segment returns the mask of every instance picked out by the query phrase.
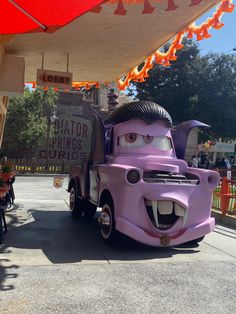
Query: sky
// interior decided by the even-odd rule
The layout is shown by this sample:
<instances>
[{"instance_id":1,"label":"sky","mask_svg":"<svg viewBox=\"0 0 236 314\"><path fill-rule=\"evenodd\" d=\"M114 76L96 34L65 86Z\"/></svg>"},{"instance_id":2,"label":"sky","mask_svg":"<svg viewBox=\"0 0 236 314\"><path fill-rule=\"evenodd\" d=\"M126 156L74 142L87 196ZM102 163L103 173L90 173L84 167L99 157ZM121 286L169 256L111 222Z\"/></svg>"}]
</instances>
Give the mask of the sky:
<instances>
[{"instance_id":1,"label":"sky","mask_svg":"<svg viewBox=\"0 0 236 314\"><path fill-rule=\"evenodd\" d=\"M204 54L211 52L222 53L235 53L236 56L236 51L234 52L233 52L233 48L236 48L236 3L234 0L235 7L234 11L231 13L225 13L222 17L221 21L225 24L221 29L217 30L211 29L209 33L212 34L212 38L206 39L199 41L199 46L201 49L201 53ZM199 21L202 22L206 20L207 18L212 16L212 11L210 11L204 15ZM199 22L197 22L198 26Z\"/></svg>"}]
</instances>

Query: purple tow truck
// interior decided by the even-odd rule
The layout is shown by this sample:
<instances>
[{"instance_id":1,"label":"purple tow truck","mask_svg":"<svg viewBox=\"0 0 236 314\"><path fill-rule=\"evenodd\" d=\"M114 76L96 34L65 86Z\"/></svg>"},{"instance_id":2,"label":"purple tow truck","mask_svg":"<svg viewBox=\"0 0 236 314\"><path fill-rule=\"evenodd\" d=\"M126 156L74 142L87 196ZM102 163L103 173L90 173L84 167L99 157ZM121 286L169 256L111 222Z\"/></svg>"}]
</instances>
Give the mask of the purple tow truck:
<instances>
[{"instance_id":1,"label":"purple tow truck","mask_svg":"<svg viewBox=\"0 0 236 314\"><path fill-rule=\"evenodd\" d=\"M102 238L109 243L113 243L119 239L121 233L139 242L156 247L165 246L175 246L187 242L196 243L202 240L206 234L212 231L215 225L214 218L210 217L211 209L212 192L219 183L219 174L215 171L188 167L184 157L189 132L194 127L207 127L207 125L195 120L185 122L173 128L171 118L167 111L158 104L148 101L136 101L122 105L114 110L104 124L98 113L92 109L89 109L92 122L92 131L91 150L88 158L79 165L71 168L68 191L70 192L70 210L72 215L76 217L94 217L98 207L101 209L98 218L98 222Z\"/></svg>"}]
</instances>

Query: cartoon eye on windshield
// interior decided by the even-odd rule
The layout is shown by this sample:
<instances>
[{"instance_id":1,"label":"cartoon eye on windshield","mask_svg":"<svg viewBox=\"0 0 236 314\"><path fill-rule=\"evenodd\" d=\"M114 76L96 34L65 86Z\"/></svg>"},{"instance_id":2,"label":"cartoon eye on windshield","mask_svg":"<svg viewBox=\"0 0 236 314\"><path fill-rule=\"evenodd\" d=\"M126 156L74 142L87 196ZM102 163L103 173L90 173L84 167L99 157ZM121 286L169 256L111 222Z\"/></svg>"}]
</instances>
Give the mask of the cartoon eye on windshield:
<instances>
[{"instance_id":1,"label":"cartoon eye on windshield","mask_svg":"<svg viewBox=\"0 0 236 314\"><path fill-rule=\"evenodd\" d=\"M144 142L148 144L152 143L154 138L153 136L145 135L147 136L143 136Z\"/></svg>"},{"instance_id":2,"label":"cartoon eye on windshield","mask_svg":"<svg viewBox=\"0 0 236 314\"><path fill-rule=\"evenodd\" d=\"M148 145L150 145L160 150L171 150L172 146L170 138L165 136L157 136L143 135L135 133L128 133L119 137L119 144L121 147L132 148L137 148L144 147Z\"/></svg>"},{"instance_id":3,"label":"cartoon eye on windshield","mask_svg":"<svg viewBox=\"0 0 236 314\"><path fill-rule=\"evenodd\" d=\"M129 134L125 134L125 139L127 143L134 143L135 142L137 138L137 134L135 133L127 133Z\"/></svg>"}]
</instances>

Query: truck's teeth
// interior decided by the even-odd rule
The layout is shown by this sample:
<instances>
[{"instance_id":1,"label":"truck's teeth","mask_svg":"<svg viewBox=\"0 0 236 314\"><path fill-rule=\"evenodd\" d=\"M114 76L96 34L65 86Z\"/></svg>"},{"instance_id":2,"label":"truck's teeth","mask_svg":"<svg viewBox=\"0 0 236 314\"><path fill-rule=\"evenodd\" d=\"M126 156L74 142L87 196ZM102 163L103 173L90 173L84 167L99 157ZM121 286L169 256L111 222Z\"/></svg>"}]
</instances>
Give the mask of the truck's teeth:
<instances>
[{"instance_id":1,"label":"truck's teeth","mask_svg":"<svg viewBox=\"0 0 236 314\"><path fill-rule=\"evenodd\" d=\"M188 211L186 210L185 209L185 214L183 218L183 221L182 226L184 227L186 223Z\"/></svg>"},{"instance_id":2,"label":"truck's teeth","mask_svg":"<svg viewBox=\"0 0 236 314\"><path fill-rule=\"evenodd\" d=\"M157 210L157 201L150 201L152 202L152 206L153 214L156 224L157 228L159 227L158 215Z\"/></svg>"},{"instance_id":3,"label":"truck's teeth","mask_svg":"<svg viewBox=\"0 0 236 314\"><path fill-rule=\"evenodd\" d=\"M175 203L175 213L177 216L184 217L185 213L185 209L181 206L179 204Z\"/></svg>"},{"instance_id":4,"label":"truck's teeth","mask_svg":"<svg viewBox=\"0 0 236 314\"><path fill-rule=\"evenodd\" d=\"M185 224L187 219L187 210L180 205L176 203L175 204L175 212L176 216L183 217L182 221L183 219L182 226L186 225Z\"/></svg>"},{"instance_id":5,"label":"truck's teeth","mask_svg":"<svg viewBox=\"0 0 236 314\"><path fill-rule=\"evenodd\" d=\"M170 215L173 211L173 202L171 201L164 200L162 201L158 201L158 210L161 215Z\"/></svg>"},{"instance_id":6,"label":"truck's teeth","mask_svg":"<svg viewBox=\"0 0 236 314\"><path fill-rule=\"evenodd\" d=\"M160 229L169 229L175 222L173 222L175 218L173 217L176 217L176 221L178 220L178 217L180 217L182 221L182 226L184 227L186 223L188 214L188 210L184 207L172 201L166 200L157 201L155 200L151 200L145 199L145 205L150 208L151 207L153 212L153 216L155 221L156 227ZM173 221L172 222L171 224L164 224L162 223L163 219L168 219L167 216L170 215L169 221ZM173 212L174 209L174 214Z\"/></svg>"}]
</instances>

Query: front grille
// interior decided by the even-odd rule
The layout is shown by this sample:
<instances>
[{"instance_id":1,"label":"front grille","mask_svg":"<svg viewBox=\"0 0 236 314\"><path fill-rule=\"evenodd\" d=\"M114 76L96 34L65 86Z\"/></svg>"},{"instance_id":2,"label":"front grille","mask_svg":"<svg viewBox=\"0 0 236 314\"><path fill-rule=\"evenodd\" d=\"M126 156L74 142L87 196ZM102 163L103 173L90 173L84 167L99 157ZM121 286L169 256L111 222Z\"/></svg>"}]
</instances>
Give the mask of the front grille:
<instances>
[{"instance_id":1,"label":"front grille","mask_svg":"<svg viewBox=\"0 0 236 314\"><path fill-rule=\"evenodd\" d=\"M167 183L178 184L193 185L197 185L199 184L199 180L197 176L191 174L185 173L184 175L182 174L175 174L166 172L156 171L144 171L143 176L143 181L150 183Z\"/></svg>"}]
</instances>

